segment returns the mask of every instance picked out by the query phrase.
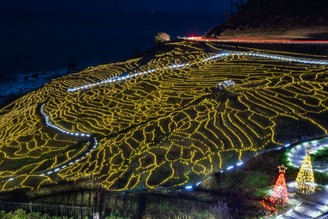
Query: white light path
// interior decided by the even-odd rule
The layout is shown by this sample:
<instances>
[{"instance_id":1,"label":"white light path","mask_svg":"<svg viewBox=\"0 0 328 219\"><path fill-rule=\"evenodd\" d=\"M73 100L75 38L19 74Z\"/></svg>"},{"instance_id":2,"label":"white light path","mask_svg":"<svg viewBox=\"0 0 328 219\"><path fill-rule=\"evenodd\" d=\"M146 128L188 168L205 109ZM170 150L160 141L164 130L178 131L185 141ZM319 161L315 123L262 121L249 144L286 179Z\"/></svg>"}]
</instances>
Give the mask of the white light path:
<instances>
[{"instance_id":1,"label":"white light path","mask_svg":"<svg viewBox=\"0 0 328 219\"><path fill-rule=\"evenodd\" d=\"M304 142L297 145L291 149L289 153L287 154L290 165L299 168L302 162L305 157L305 153L304 146L310 146L313 148L312 153L314 153L325 148L326 147L328 147L328 138L324 138L326 139L318 140L313 140L308 142ZM243 160L245 161L239 161L233 165L228 166L225 170L223 169L220 170L220 173L228 172L233 170L235 168L240 167L248 160ZM289 143L288 143L281 147L282 146L280 146L266 150L260 151L258 153L259 155L270 151L277 150L281 150L288 147L293 146ZM200 181L194 185L190 184L186 185L185 188L187 190L191 190L197 187L204 181ZM325 169L318 169L312 168L316 171L321 172L328 172L328 167ZM295 184L291 184L292 187ZM327 188L328 190L328 186L327 184Z\"/></svg>"},{"instance_id":2,"label":"white light path","mask_svg":"<svg viewBox=\"0 0 328 219\"><path fill-rule=\"evenodd\" d=\"M88 146L90 149L86 151L84 155L80 156L79 157L66 162L53 168L50 168L44 171L35 173L30 173L33 174L37 174L40 176L50 175L58 172L63 169L76 163L82 159L83 159L93 151L98 145L98 141L94 136L92 139L93 145ZM65 134L78 137L91 137L91 135L86 133L75 132L71 132L64 129L58 126L54 125L50 118L44 110L44 108L45 104L41 104L41 113L45 120L47 126L48 126L64 134ZM7 181L5 180L11 181L19 177L20 176L16 176L6 179L1 180L3 181Z\"/></svg>"},{"instance_id":3,"label":"white light path","mask_svg":"<svg viewBox=\"0 0 328 219\"><path fill-rule=\"evenodd\" d=\"M76 163L82 159L83 159L89 154L98 146L98 142L96 138L93 138L93 142L94 142L93 146L90 147L90 150L89 150L82 156L78 158L71 160L69 163L68 162L68 161L64 163L61 165L57 166L53 168L48 169L44 171L35 173L29 173L32 174L36 174L42 177L42 176L51 175L56 173L63 169L72 165ZM10 178L1 180L1 182L6 181L11 181L19 177L20 176L15 176ZM64 164L66 163L68 163L68 164Z\"/></svg>"},{"instance_id":4,"label":"white light path","mask_svg":"<svg viewBox=\"0 0 328 219\"><path fill-rule=\"evenodd\" d=\"M58 172L63 169L76 163L83 159L93 151L98 145L98 141L94 136L92 139L93 145L88 146L90 149L86 151L84 155L80 156L77 158L73 159L53 168L50 168L44 171L35 173L33 174L37 174L40 176L50 175ZM47 125L48 126L64 134L67 134L72 136L83 137L91 137L91 135L86 133L74 132L67 131L53 124L48 115L45 113L44 108L45 104L41 104L41 113L44 118ZM11 181L19 177L20 176L15 176L10 178L2 180L3 181L7 180Z\"/></svg>"},{"instance_id":5,"label":"white light path","mask_svg":"<svg viewBox=\"0 0 328 219\"><path fill-rule=\"evenodd\" d=\"M184 64L175 64L171 65L161 68L153 69L145 71L139 72L124 76L118 77L108 78L108 79L93 83L87 84L77 87L68 88L67 92L73 92L81 90L89 89L90 88L104 84L109 84L117 82L126 80L139 76L147 74L152 73L159 70L176 69L185 67L189 65L188 63Z\"/></svg>"},{"instance_id":6,"label":"white light path","mask_svg":"<svg viewBox=\"0 0 328 219\"><path fill-rule=\"evenodd\" d=\"M41 113L43 116L45 120L47 126L51 127L51 128L55 129L60 132L64 134L65 134L78 137L90 137L91 135L86 133L74 132L68 131L58 126L54 125L52 121L50 120L49 116L45 113L44 108L45 105L44 102L41 106Z\"/></svg>"},{"instance_id":7,"label":"white light path","mask_svg":"<svg viewBox=\"0 0 328 219\"><path fill-rule=\"evenodd\" d=\"M238 168L239 168L247 161L251 159L250 157L250 159L242 161L242 160L239 161L234 164L229 166L224 169L221 169L219 172L221 173L233 171L233 169ZM275 150L281 150L285 148L289 147L291 146L290 142L282 147L281 146L273 148L267 150L259 151L258 154L263 154L270 151ZM199 185L203 183L204 179L203 181L200 181L193 185L189 183L184 187L185 189L190 191L191 190L194 188L198 187ZM301 146L296 146L299 147L301 148ZM294 149L293 147L292 151Z\"/></svg>"},{"instance_id":8,"label":"white light path","mask_svg":"<svg viewBox=\"0 0 328 219\"><path fill-rule=\"evenodd\" d=\"M302 58L297 58L289 56L275 55L263 53L247 52L225 51L208 57L201 60L200 62L205 62L226 57L233 56L248 56L261 58L265 58L289 62L294 62L306 64L324 65L328 65L328 60L321 60ZM91 83L76 87L72 87L67 89L68 92L72 92L89 89L93 87L105 84L109 84L130 79L139 76L144 75L155 72L159 70L175 69L182 68L192 65L191 61L183 64L175 64L160 68L157 68L145 71L139 72L124 76L118 77L109 78L98 82Z\"/></svg>"},{"instance_id":9,"label":"white light path","mask_svg":"<svg viewBox=\"0 0 328 219\"><path fill-rule=\"evenodd\" d=\"M314 154L321 150L322 150L328 147L328 138L323 138L325 139L311 141L307 142L304 142L297 145L293 148L287 153L287 158L289 162L289 165L299 168L301 165L306 155L306 154L305 150L309 150L310 154ZM322 168L316 168L316 166L313 166L313 170L317 171L318 172L328 172L328 167Z\"/></svg>"},{"instance_id":10,"label":"white light path","mask_svg":"<svg viewBox=\"0 0 328 219\"><path fill-rule=\"evenodd\" d=\"M303 214L306 216L303 218L321 218L319 216L328 211L328 198L327 200L328 190L323 190L318 194L317 194L314 200L310 199L311 200L307 200L307 198L300 199L296 196L289 200L292 201L292 202L297 200L298 204L290 209L286 212L271 218L284 218L290 216L294 216L295 218L299 218L299 213ZM294 193L296 188L296 183L291 181L288 185L289 192ZM307 204L309 202L312 204ZM327 184L326 187L328 186Z\"/></svg>"},{"instance_id":11,"label":"white light path","mask_svg":"<svg viewBox=\"0 0 328 219\"><path fill-rule=\"evenodd\" d=\"M184 189L188 190L192 190L193 186L192 185L188 185L184 187L186 188Z\"/></svg>"},{"instance_id":12,"label":"white light path","mask_svg":"<svg viewBox=\"0 0 328 219\"><path fill-rule=\"evenodd\" d=\"M45 174L48 175L58 172L63 169L76 163L87 156L89 154L98 146L98 141L94 136L92 139L93 145L90 145L89 148L91 148L87 151L86 151L84 155L72 160L68 163L68 161L60 165L45 173L41 173L40 176L45 175ZM92 134L78 132L74 132L68 131L58 126L54 125L49 116L44 110L45 103L44 102L41 106L40 110L45 120L47 126L48 126L64 134L65 134L78 137L86 137L90 138Z\"/></svg>"}]
</instances>

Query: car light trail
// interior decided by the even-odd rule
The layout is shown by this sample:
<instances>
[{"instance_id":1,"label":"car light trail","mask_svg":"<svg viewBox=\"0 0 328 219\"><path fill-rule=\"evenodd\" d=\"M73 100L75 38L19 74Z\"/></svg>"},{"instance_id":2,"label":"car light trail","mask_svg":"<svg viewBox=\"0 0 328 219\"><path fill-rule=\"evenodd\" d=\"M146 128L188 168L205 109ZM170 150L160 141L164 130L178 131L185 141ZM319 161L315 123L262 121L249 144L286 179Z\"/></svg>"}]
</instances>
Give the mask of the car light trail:
<instances>
[{"instance_id":1,"label":"car light trail","mask_svg":"<svg viewBox=\"0 0 328 219\"><path fill-rule=\"evenodd\" d=\"M273 44L328 44L328 40L316 40L306 39L302 40L282 39L262 39L242 38L231 38L227 39L219 38L209 38L197 37L193 36L195 37L178 37L178 39L186 40L190 41L209 42L231 43L248 43Z\"/></svg>"}]
</instances>

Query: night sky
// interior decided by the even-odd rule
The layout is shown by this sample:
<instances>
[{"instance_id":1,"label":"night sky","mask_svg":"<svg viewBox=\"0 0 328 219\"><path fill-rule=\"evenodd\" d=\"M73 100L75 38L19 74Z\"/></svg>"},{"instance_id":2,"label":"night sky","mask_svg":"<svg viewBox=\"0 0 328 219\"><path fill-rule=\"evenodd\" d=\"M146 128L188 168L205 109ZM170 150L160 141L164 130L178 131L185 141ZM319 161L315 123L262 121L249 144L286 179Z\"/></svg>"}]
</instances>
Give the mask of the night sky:
<instances>
[{"instance_id":1,"label":"night sky","mask_svg":"<svg viewBox=\"0 0 328 219\"><path fill-rule=\"evenodd\" d=\"M117 0L115 1L105 0L34 0L7 0L9 1L2 2L0 8L1 11L13 11L17 12L24 11L53 11L57 12L64 11L88 11L92 12L103 11L216 11L220 12L226 10L229 0L159 0Z\"/></svg>"},{"instance_id":2,"label":"night sky","mask_svg":"<svg viewBox=\"0 0 328 219\"><path fill-rule=\"evenodd\" d=\"M0 2L0 47L2 51L0 55L0 76L12 77L12 75L47 71L54 71L67 68L67 62L74 61L81 68L99 63L116 61L129 58L137 50L141 51L149 48L156 33L164 31L171 35L173 40L178 36L201 35L207 32L210 28L223 22L226 17L226 12L232 0L97 0L9 0Z\"/></svg>"}]
</instances>

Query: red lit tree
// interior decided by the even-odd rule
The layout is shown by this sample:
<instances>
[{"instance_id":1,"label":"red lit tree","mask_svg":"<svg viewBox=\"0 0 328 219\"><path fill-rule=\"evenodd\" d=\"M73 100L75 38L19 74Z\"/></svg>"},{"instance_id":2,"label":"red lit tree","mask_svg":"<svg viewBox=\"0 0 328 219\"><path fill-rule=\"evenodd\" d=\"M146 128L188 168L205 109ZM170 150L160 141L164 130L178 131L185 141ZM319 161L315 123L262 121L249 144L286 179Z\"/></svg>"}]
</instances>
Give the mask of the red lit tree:
<instances>
[{"instance_id":1,"label":"red lit tree","mask_svg":"<svg viewBox=\"0 0 328 219\"><path fill-rule=\"evenodd\" d=\"M270 200L273 204L278 205L284 205L288 203L288 193L285 178L285 172L287 168L283 165L279 166L278 165L279 170L279 174L275 183L272 194L270 198Z\"/></svg>"}]
</instances>

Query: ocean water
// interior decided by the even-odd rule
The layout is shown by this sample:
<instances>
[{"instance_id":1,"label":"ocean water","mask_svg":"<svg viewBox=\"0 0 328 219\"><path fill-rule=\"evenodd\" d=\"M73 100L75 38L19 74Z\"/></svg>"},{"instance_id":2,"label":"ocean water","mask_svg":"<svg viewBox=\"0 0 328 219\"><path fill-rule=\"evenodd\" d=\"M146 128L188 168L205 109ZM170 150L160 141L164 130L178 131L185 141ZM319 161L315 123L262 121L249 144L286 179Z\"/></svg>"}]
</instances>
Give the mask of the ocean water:
<instances>
[{"instance_id":1,"label":"ocean water","mask_svg":"<svg viewBox=\"0 0 328 219\"><path fill-rule=\"evenodd\" d=\"M151 47L155 34L159 32L167 32L173 40L178 36L202 35L212 27L224 21L224 16L218 13L192 12L147 12L85 13L40 13L4 13L0 14L0 46L1 50L0 55L0 69L1 81L12 79L18 75L22 75L37 72L55 71L59 69L66 69L70 61L74 61L77 65L77 68L81 69L91 65L122 60L130 57L138 52Z\"/></svg>"},{"instance_id":2,"label":"ocean water","mask_svg":"<svg viewBox=\"0 0 328 219\"><path fill-rule=\"evenodd\" d=\"M138 12L102 13L30 13L9 13L0 13L0 107L19 96L39 87L52 79L66 74L68 63L72 61L77 64L77 69L81 69L98 64L123 60L151 47L155 35L159 32L167 32L173 41L178 36L202 35L214 26L224 22L225 18L223 14L210 12Z\"/></svg>"}]
</instances>

